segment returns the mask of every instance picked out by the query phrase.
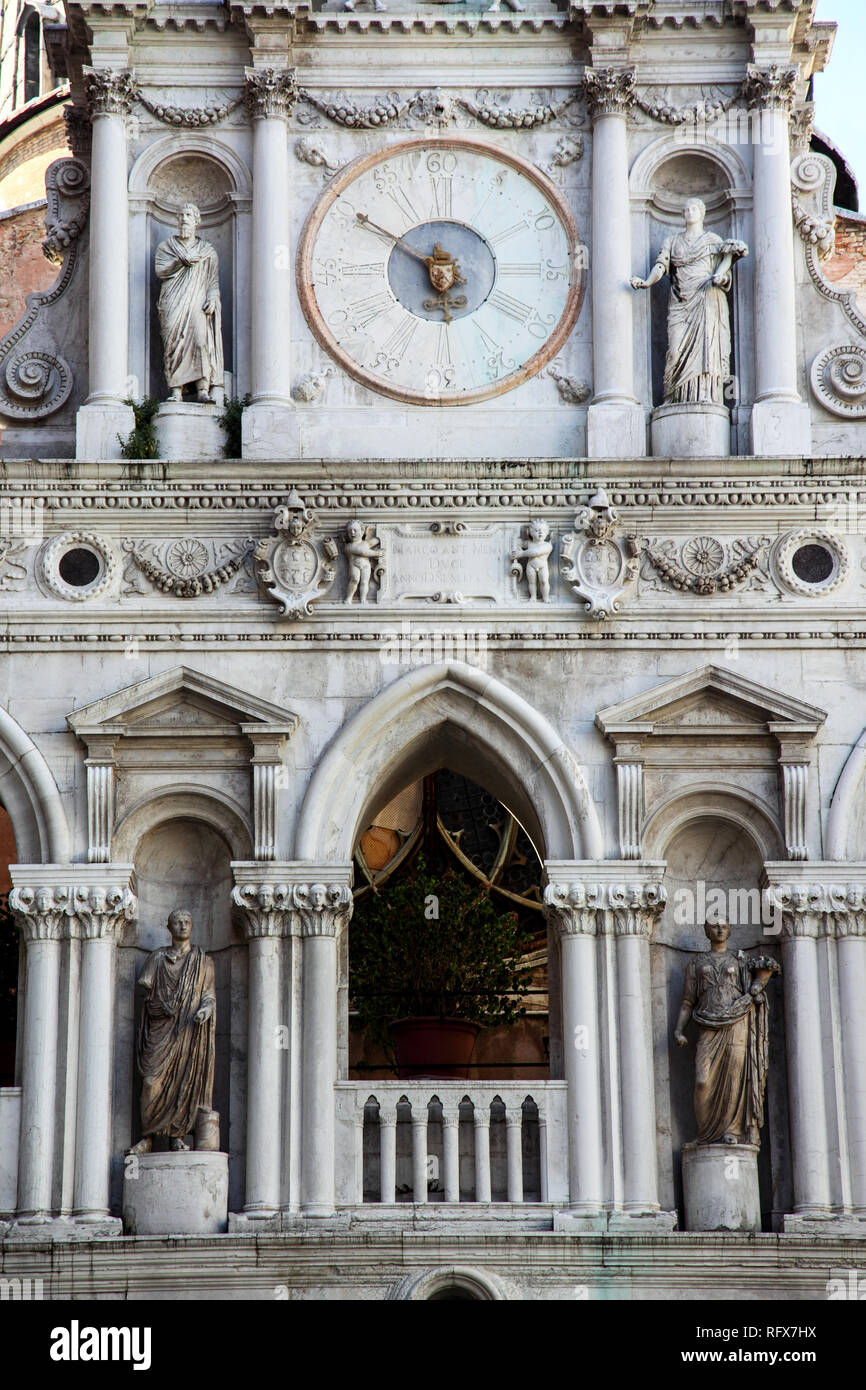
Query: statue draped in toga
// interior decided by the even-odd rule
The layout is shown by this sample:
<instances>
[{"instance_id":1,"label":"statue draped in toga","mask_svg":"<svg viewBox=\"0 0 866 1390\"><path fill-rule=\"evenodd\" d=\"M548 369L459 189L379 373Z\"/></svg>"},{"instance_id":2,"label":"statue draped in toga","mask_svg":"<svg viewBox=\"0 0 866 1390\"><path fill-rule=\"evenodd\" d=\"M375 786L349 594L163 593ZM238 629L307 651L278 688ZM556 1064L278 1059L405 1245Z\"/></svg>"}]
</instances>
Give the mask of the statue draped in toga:
<instances>
[{"instance_id":1,"label":"statue draped in toga","mask_svg":"<svg viewBox=\"0 0 866 1390\"><path fill-rule=\"evenodd\" d=\"M155 255L155 272L161 282L158 309L164 357L164 372L172 400L181 400L184 385L195 383L197 402L211 404L213 388L223 386L224 373L217 251L211 245L195 236L201 213L194 204L186 204L179 213L178 234L158 244Z\"/></svg>"},{"instance_id":2,"label":"statue draped in toga","mask_svg":"<svg viewBox=\"0 0 866 1390\"><path fill-rule=\"evenodd\" d=\"M172 912L167 921L173 944L150 953L137 982L148 993L142 1012L137 1045L137 1065L142 1078L141 1111L142 1139L129 1152L141 1154L151 1151L155 1134L168 1136L172 1151L186 1150L185 1136L196 1130L200 1109L211 1111L214 1072L216 1004L213 961L201 948L191 945L192 915L180 908Z\"/></svg>"}]
</instances>

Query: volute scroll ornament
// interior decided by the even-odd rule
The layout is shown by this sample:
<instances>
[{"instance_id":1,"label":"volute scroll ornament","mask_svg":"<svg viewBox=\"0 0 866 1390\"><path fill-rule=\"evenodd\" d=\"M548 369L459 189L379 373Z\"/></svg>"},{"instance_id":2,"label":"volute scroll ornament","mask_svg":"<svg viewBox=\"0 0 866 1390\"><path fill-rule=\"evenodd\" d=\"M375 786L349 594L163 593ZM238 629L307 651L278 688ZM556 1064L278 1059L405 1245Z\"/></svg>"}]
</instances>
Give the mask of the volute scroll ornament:
<instances>
[{"instance_id":1,"label":"volute scroll ornament","mask_svg":"<svg viewBox=\"0 0 866 1390\"><path fill-rule=\"evenodd\" d=\"M611 505L604 489L599 489L584 509L577 515L575 531L562 538L560 572L577 597L583 600L587 614L593 621L601 621L621 610L624 599L636 580L639 568L640 544L635 536L615 537L618 513Z\"/></svg>"},{"instance_id":2,"label":"volute scroll ornament","mask_svg":"<svg viewBox=\"0 0 866 1390\"><path fill-rule=\"evenodd\" d=\"M313 602L324 595L333 583L336 576L335 561L339 553L336 542L329 538L321 540L315 538L316 517L314 511L307 507L297 492L293 489L287 501L274 512L272 535L258 542L254 552L256 579L265 594L279 604L282 615L294 620L311 615Z\"/></svg>"}]
</instances>

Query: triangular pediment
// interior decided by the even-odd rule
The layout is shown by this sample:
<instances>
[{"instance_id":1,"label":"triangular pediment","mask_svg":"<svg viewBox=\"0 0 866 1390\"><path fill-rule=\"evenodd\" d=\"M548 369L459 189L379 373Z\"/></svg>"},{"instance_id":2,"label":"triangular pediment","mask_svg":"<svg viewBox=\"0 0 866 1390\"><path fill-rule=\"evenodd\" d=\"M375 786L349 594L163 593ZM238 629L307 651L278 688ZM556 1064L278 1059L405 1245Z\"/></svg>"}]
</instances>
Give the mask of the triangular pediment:
<instances>
[{"instance_id":1,"label":"triangular pediment","mask_svg":"<svg viewBox=\"0 0 866 1390\"><path fill-rule=\"evenodd\" d=\"M180 666L77 709L66 716L69 727L81 737L101 734L130 737L165 736L175 733L196 734L200 736L235 734L259 731L290 736L298 724L298 716L235 687L229 686L208 675Z\"/></svg>"},{"instance_id":2,"label":"triangular pediment","mask_svg":"<svg viewBox=\"0 0 866 1390\"><path fill-rule=\"evenodd\" d=\"M713 731L747 731L777 733L786 727L808 736L815 733L827 716L824 711L752 681L735 672L714 666L705 666L598 712L595 724L609 737L624 737L652 734L665 736Z\"/></svg>"}]
</instances>

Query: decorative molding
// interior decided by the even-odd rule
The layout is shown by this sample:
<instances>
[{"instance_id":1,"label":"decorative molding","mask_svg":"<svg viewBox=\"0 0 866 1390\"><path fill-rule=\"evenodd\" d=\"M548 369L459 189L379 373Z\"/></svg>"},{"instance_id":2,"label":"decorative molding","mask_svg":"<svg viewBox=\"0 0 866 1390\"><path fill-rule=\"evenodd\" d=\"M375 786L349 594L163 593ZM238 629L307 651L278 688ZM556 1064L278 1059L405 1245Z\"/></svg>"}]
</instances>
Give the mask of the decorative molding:
<instances>
[{"instance_id":1,"label":"decorative molding","mask_svg":"<svg viewBox=\"0 0 866 1390\"><path fill-rule=\"evenodd\" d=\"M798 231L803 241L807 269L811 279L823 297L838 305L859 335L866 337L866 320L858 307L855 291L840 289L825 279L819 262L829 253L830 239L830 228L834 226L832 194L836 178L836 170L831 160L815 152L809 151L796 157L791 166L793 212ZM803 207L798 194L809 195L817 206L813 211Z\"/></svg>"},{"instance_id":2,"label":"decorative molding","mask_svg":"<svg viewBox=\"0 0 866 1390\"><path fill-rule=\"evenodd\" d=\"M90 175L87 165L77 158L65 158L54 161L48 168L45 175L46 199L47 204L45 220L46 236L42 243L43 255L54 265L61 266L64 255L78 238L86 225L89 211ZM61 198L72 203L72 209L61 208Z\"/></svg>"},{"instance_id":3,"label":"decorative molding","mask_svg":"<svg viewBox=\"0 0 866 1390\"><path fill-rule=\"evenodd\" d=\"M133 73L129 70L117 71L88 68L82 70L90 120L103 116L119 116L125 118L130 114L133 102L138 94L138 87Z\"/></svg>"},{"instance_id":4,"label":"decorative molding","mask_svg":"<svg viewBox=\"0 0 866 1390\"><path fill-rule=\"evenodd\" d=\"M162 592L185 600L214 592L235 577L242 568L255 543L251 536L231 547L235 551L214 568L206 569L210 556L209 546L195 537L186 537L161 545L162 563L146 555L134 540L127 538L122 543L122 548L130 557L124 576L128 586L123 592L127 595L137 590L128 571L131 564Z\"/></svg>"},{"instance_id":5,"label":"decorative molding","mask_svg":"<svg viewBox=\"0 0 866 1390\"><path fill-rule=\"evenodd\" d=\"M328 379L336 375L336 368L330 364L319 373L309 374L300 379L291 390L292 399L298 404L315 404L322 398Z\"/></svg>"},{"instance_id":6,"label":"decorative molding","mask_svg":"<svg viewBox=\"0 0 866 1390\"><path fill-rule=\"evenodd\" d=\"M85 866L67 865L40 866L36 865L16 866L13 875L14 885L8 900L26 941L58 940L78 935L86 940L116 940L123 925L136 917L139 905L131 886L133 866L129 864L99 865L93 872Z\"/></svg>"},{"instance_id":7,"label":"decorative molding","mask_svg":"<svg viewBox=\"0 0 866 1390\"><path fill-rule=\"evenodd\" d=\"M26 559L27 544L23 542L16 544L11 540L0 536L0 591L14 592L26 581L27 573L27 565L15 557L20 555Z\"/></svg>"},{"instance_id":8,"label":"decorative molding","mask_svg":"<svg viewBox=\"0 0 866 1390\"><path fill-rule=\"evenodd\" d=\"M729 554L726 546L718 537L702 536L689 539L679 545L673 540L664 541L662 549L654 548L652 540L644 539L642 545L647 561L669 587L681 592L690 592L704 597L719 592L729 592L741 586L758 570L762 558L768 551L771 543L770 538L750 538L732 542L733 549L741 552L735 561L725 564Z\"/></svg>"},{"instance_id":9,"label":"decorative molding","mask_svg":"<svg viewBox=\"0 0 866 1390\"><path fill-rule=\"evenodd\" d=\"M545 888L543 897L545 916L558 936L604 934L650 936L655 923L663 912L667 897L666 890L659 877L616 880L606 875L603 879L593 881L591 877L571 882L553 881Z\"/></svg>"},{"instance_id":10,"label":"decorative molding","mask_svg":"<svg viewBox=\"0 0 866 1390\"><path fill-rule=\"evenodd\" d=\"M603 116L613 115L626 116L635 101L635 69L587 68L584 73L584 93L587 109L593 122Z\"/></svg>"},{"instance_id":11,"label":"decorative molding","mask_svg":"<svg viewBox=\"0 0 866 1390\"><path fill-rule=\"evenodd\" d=\"M210 107L193 107L187 108L152 102L138 90L135 97L145 109L158 120L168 125L187 128L198 128L219 123L245 102L243 95L227 102Z\"/></svg>"},{"instance_id":12,"label":"decorative molding","mask_svg":"<svg viewBox=\"0 0 866 1390\"><path fill-rule=\"evenodd\" d=\"M487 93L483 90L477 94L480 99L477 103L464 98L457 98L457 104L484 125L497 129L529 129L548 124L557 119L580 96L580 91L576 90L560 101L549 103L542 102L524 107L503 106L492 100L483 100Z\"/></svg>"},{"instance_id":13,"label":"decorative molding","mask_svg":"<svg viewBox=\"0 0 866 1390\"><path fill-rule=\"evenodd\" d=\"M623 860L639 860L642 854L641 837L644 809L643 762L615 759L616 765L620 855Z\"/></svg>"},{"instance_id":14,"label":"decorative molding","mask_svg":"<svg viewBox=\"0 0 866 1390\"><path fill-rule=\"evenodd\" d=\"M89 882L73 886L71 906L83 940L117 940L125 923L135 919L138 912L137 900L129 885L123 886L113 883Z\"/></svg>"},{"instance_id":15,"label":"decorative molding","mask_svg":"<svg viewBox=\"0 0 866 1390\"><path fill-rule=\"evenodd\" d=\"M88 109L73 105L63 107L63 116L66 129L66 138L67 144L74 158L86 160L90 158L92 143L92 127Z\"/></svg>"},{"instance_id":16,"label":"decorative molding","mask_svg":"<svg viewBox=\"0 0 866 1390\"><path fill-rule=\"evenodd\" d=\"M770 109L791 110L796 96L797 68L774 63L766 67L761 67L755 64L748 64L746 77L743 83L743 95L749 106Z\"/></svg>"},{"instance_id":17,"label":"decorative molding","mask_svg":"<svg viewBox=\"0 0 866 1390\"><path fill-rule=\"evenodd\" d=\"M776 546L773 557L776 570L783 584L794 593L812 598L833 592L844 583L850 573L850 560L847 549L836 532L817 528L804 528L784 535ZM816 542L828 550L834 562L833 570L827 579L814 584L805 582L794 572L791 561L795 552L802 546Z\"/></svg>"},{"instance_id":18,"label":"decorative molding","mask_svg":"<svg viewBox=\"0 0 866 1390\"><path fill-rule=\"evenodd\" d=\"M678 107L651 99L635 91L634 96L634 103L642 112L658 123L674 126L686 124L702 124L709 125L718 121L734 104L742 94L741 84L732 95L726 98L704 99Z\"/></svg>"},{"instance_id":19,"label":"decorative molding","mask_svg":"<svg viewBox=\"0 0 866 1390\"><path fill-rule=\"evenodd\" d=\"M556 384L560 398L565 404L578 405L585 403L592 393L591 388L588 384L574 377L561 373L558 368L558 364L555 363L547 369L547 374Z\"/></svg>"},{"instance_id":20,"label":"decorative molding","mask_svg":"<svg viewBox=\"0 0 866 1390\"><path fill-rule=\"evenodd\" d=\"M419 90L409 103L409 115L427 126L441 128L448 124L455 118L455 99L439 87Z\"/></svg>"},{"instance_id":21,"label":"decorative molding","mask_svg":"<svg viewBox=\"0 0 866 1390\"><path fill-rule=\"evenodd\" d=\"M28 942L47 941L60 941L68 932L68 920L71 909L71 890L67 885L47 884L43 886L14 886L9 895L8 901L24 940Z\"/></svg>"},{"instance_id":22,"label":"decorative molding","mask_svg":"<svg viewBox=\"0 0 866 1390\"><path fill-rule=\"evenodd\" d=\"M808 763L804 761L786 761L781 764L783 813L785 843L788 856L791 860L806 860L808 856L808 849L806 841L806 815L808 780Z\"/></svg>"},{"instance_id":23,"label":"decorative molding","mask_svg":"<svg viewBox=\"0 0 866 1390\"><path fill-rule=\"evenodd\" d=\"M866 420L866 346L846 343L824 349L815 358L810 369L810 383L812 391L818 402L833 414L849 420Z\"/></svg>"},{"instance_id":24,"label":"decorative molding","mask_svg":"<svg viewBox=\"0 0 866 1390\"><path fill-rule=\"evenodd\" d=\"M575 520L575 532L564 535L560 547L561 557L560 572L577 597L583 600L585 609L591 620L601 621L622 609L623 600L638 576L640 547L636 537L613 538L619 516L612 506L604 489L599 489Z\"/></svg>"},{"instance_id":25,"label":"decorative molding","mask_svg":"<svg viewBox=\"0 0 866 1390\"><path fill-rule=\"evenodd\" d=\"M268 937L277 938L290 935L293 913L290 888L288 884L264 881L259 883L249 882L239 883L232 889L231 896L232 903L243 915L245 932L247 939Z\"/></svg>"},{"instance_id":26,"label":"decorative molding","mask_svg":"<svg viewBox=\"0 0 866 1390\"><path fill-rule=\"evenodd\" d=\"M75 602L83 602L102 595L111 587L118 573L118 562L113 546L105 539L90 532L74 531L57 536L44 547L38 562L40 575L52 593L61 598ZM60 575L59 564L63 554L76 547L85 548L95 553L100 562L100 569L95 579L89 584L82 586L69 585Z\"/></svg>"},{"instance_id":27,"label":"decorative molding","mask_svg":"<svg viewBox=\"0 0 866 1390\"><path fill-rule=\"evenodd\" d=\"M111 841L115 816L114 778L115 766L112 746L102 757L88 757L85 761L87 773L88 831L88 861L92 863L111 863Z\"/></svg>"},{"instance_id":28,"label":"decorative molding","mask_svg":"<svg viewBox=\"0 0 866 1390\"><path fill-rule=\"evenodd\" d=\"M265 595L279 604L282 615L294 620L311 615L313 602L327 592L336 578L336 569L333 563L339 553L336 542L329 538L318 542L313 535L316 523L315 514L293 489L286 503L274 511L272 535L258 542L254 551L256 578Z\"/></svg>"},{"instance_id":29,"label":"decorative molding","mask_svg":"<svg viewBox=\"0 0 866 1390\"><path fill-rule=\"evenodd\" d=\"M292 885L292 903L300 918L302 937L336 937L347 924L352 914L353 900L350 887L344 883L334 883L313 882Z\"/></svg>"},{"instance_id":30,"label":"decorative molding","mask_svg":"<svg viewBox=\"0 0 866 1390\"><path fill-rule=\"evenodd\" d=\"M352 129L372 129L391 124L405 115L409 108L411 99L401 99L398 93L392 92L379 102L365 108L338 97L330 101L302 87L298 89L298 96L334 123Z\"/></svg>"},{"instance_id":31,"label":"decorative molding","mask_svg":"<svg viewBox=\"0 0 866 1390\"><path fill-rule=\"evenodd\" d=\"M790 133L791 149L796 153L807 153L810 147L810 143L813 132L814 102L808 101L796 103L792 112L789 125Z\"/></svg>"},{"instance_id":32,"label":"decorative molding","mask_svg":"<svg viewBox=\"0 0 866 1390\"><path fill-rule=\"evenodd\" d=\"M260 69L245 68L245 83L244 100L251 119L285 118L289 115L298 95L294 69L278 70L271 67Z\"/></svg>"}]
</instances>

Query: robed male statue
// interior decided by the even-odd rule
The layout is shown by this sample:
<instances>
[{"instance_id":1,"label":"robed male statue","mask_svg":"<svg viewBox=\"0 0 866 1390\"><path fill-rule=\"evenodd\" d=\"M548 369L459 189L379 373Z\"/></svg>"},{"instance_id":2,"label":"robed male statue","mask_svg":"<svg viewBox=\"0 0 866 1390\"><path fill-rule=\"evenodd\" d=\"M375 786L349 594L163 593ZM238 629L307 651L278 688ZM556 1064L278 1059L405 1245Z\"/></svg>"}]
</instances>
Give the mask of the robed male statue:
<instances>
[{"instance_id":1,"label":"robed male statue","mask_svg":"<svg viewBox=\"0 0 866 1390\"><path fill-rule=\"evenodd\" d=\"M129 1152L139 1154L151 1152L155 1135L167 1135L172 1151L186 1150L185 1136L196 1130L199 1110L211 1111L214 1070L216 1007L213 960L200 948L191 944L192 914L186 909L175 909L167 920L173 943L149 954L137 983L148 993L142 1012L137 1045L137 1065L142 1078L141 1111L142 1138Z\"/></svg>"},{"instance_id":2,"label":"robed male statue","mask_svg":"<svg viewBox=\"0 0 866 1390\"><path fill-rule=\"evenodd\" d=\"M224 379L220 297L217 252L211 244L197 237L196 230L201 218L198 208L190 202L181 209L178 219L178 234L160 243L155 252L155 273L162 283L158 303L158 310L164 357L164 372L172 400L181 400L184 386L194 382L198 403L211 403L213 386L222 387Z\"/></svg>"}]
</instances>

